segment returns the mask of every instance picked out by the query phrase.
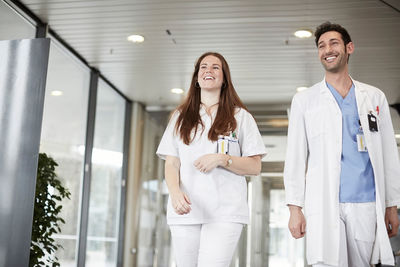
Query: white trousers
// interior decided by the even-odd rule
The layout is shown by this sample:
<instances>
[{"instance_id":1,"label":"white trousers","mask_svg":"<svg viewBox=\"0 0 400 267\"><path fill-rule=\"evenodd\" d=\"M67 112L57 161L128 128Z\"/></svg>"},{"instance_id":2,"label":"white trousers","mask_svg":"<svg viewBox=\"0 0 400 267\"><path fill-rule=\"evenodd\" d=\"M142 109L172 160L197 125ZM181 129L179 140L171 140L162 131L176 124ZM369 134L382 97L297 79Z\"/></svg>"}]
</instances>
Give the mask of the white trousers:
<instances>
[{"instance_id":1,"label":"white trousers","mask_svg":"<svg viewBox=\"0 0 400 267\"><path fill-rule=\"evenodd\" d=\"M227 267L229 266L243 227L243 224L235 223L209 223L205 224L185 225L170 225L172 244L174 248L176 262L178 267Z\"/></svg>"},{"instance_id":2,"label":"white trousers","mask_svg":"<svg viewBox=\"0 0 400 267\"><path fill-rule=\"evenodd\" d=\"M376 232L376 217L375 202L369 202L367 203L340 203L340 234L339 257L339 263L338 267L371 267L370 263ZM320 264L315 264L314 267L332 267L332 265Z\"/></svg>"}]
</instances>

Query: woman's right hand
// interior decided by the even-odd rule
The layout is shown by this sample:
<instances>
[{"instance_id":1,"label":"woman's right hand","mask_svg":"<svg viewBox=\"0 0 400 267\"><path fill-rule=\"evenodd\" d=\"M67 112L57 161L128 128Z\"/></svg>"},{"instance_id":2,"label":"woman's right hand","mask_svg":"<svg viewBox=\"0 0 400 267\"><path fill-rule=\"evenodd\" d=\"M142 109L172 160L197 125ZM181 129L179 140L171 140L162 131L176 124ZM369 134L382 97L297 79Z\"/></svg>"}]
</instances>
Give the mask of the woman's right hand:
<instances>
[{"instance_id":1,"label":"woman's right hand","mask_svg":"<svg viewBox=\"0 0 400 267\"><path fill-rule=\"evenodd\" d=\"M191 210L191 206L190 208L191 203L189 198L180 188L180 160L178 157L166 155L165 170L165 177L169 192L170 192L171 204L177 214L182 215L189 213Z\"/></svg>"},{"instance_id":2,"label":"woman's right hand","mask_svg":"<svg viewBox=\"0 0 400 267\"><path fill-rule=\"evenodd\" d=\"M191 203L189 197L181 190L179 189L174 192L170 193L172 207L173 207L175 212L180 215L188 214L191 210L191 206L190 208Z\"/></svg>"}]
</instances>

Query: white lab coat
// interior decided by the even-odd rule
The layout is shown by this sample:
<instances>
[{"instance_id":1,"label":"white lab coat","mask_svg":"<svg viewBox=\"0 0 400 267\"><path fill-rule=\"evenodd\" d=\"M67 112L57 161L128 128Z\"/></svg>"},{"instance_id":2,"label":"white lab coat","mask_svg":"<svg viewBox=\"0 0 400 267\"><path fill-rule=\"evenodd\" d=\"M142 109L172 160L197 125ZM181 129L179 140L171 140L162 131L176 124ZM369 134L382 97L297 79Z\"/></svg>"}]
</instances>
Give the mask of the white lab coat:
<instances>
[{"instance_id":1,"label":"white lab coat","mask_svg":"<svg viewBox=\"0 0 400 267\"><path fill-rule=\"evenodd\" d=\"M323 80L307 90L297 94L293 97L289 121L287 154L285 163L284 178L287 204L297 205L304 208L306 223L307 258L308 264L314 264L320 262L331 265L338 265L339 249L339 193L342 145L342 115L339 106ZM384 221L386 207L400 205L400 170L399 157L395 140L388 104L384 93L377 88L353 80L359 116L364 133L366 144L374 172L376 192L377 231L371 263L376 263L380 260L383 264L394 265L392 251ZM367 115L370 111L377 117L378 127L378 132L370 132ZM355 234L357 239L366 241L363 236ZM377 110L379 106L379 116Z\"/></svg>"}]
</instances>

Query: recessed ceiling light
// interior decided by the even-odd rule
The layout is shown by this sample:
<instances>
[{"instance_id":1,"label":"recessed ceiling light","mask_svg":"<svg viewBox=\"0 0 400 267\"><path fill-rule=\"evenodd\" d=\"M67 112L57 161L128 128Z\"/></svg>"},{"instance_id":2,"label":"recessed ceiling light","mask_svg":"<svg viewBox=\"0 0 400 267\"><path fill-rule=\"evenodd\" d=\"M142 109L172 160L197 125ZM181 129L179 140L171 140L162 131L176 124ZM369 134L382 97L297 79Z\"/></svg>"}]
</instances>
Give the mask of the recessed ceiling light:
<instances>
[{"instance_id":1,"label":"recessed ceiling light","mask_svg":"<svg viewBox=\"0 0 400 267\"><path fill-rule=\"evenodd\" d=\"M51 90L51 95L55 96L59 96L63 95L63 92L58 90L53 90L52 92Z\"/></svg>"},{"instance_id":2,"label":"recessed ceiling light","mask_svg":"<svg viewBox=\"0 0 400 267\"><path fill-rule=\"evenodd\" d=\"M298 93L299 92L300 92L305 90L309 88L307 87L299 87L296 89Z\"/></svg>"},{"instance_id":3,"label":"recessed ceiling light","mask_svg":"<svg viewBox=\"0 0 400 267\"><path fill-rule=\"evenodd\" d=\"M127 40L132 42L135 43L142 43L144 41L144 37L141 35L131 35L127 37Z\"/></svg>"},{"instance_id":4,"label":"recessed ceiling light","mask_svg":"<svg viewBox=\"0 0 400 267\"><path fill-rule=\"evenodd\" d=\"M301 30L297 30L294 34L296 37L301 38L308 38L312 36L312 31L310 30L303 29Z\"/></svg>"},{"instance_id":5,"label":"recessed ceiling light","mask_svg":"<svg viewBox=\"0 0 400 267\"><path fill-rule=\"evenodd\" d=\"M184 90L180 88L175 88L171 89L171 92L175 94L183 94L184 92Z\"/></svg>"},{"instance_id":6,"label":"recessed ceiling light","mask_svg":"<svg viewBox=\"0 0 400 267\"><path fill-rule=\"evenodd\" d=\"M395 134L395 138L400 139L400 134Z\"/></svg>"}]
</instances>

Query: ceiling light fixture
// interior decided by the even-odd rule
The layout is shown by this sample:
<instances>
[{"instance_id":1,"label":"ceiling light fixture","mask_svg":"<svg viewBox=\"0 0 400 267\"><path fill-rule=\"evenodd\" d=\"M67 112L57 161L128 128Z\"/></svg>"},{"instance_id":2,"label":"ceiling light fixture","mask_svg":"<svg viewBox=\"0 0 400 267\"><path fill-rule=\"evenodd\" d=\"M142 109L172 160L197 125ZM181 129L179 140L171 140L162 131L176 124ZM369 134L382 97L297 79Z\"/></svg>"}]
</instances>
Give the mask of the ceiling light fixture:
<instances>
[{"instance_id":1,"label":"ceiling light fixture","mask_svg":"<svg viewBox=\"0 0 400 267\"><path fill-rule=\"evenodd\" d=\"M184 92L184 90L180 88L175 88L171 89L171 92L175 94L183 94Z\"/></svg>"},{"instance_id":2,"label":"ceiling light fixture","mask_svg":"<svg viewBox=\"0 0 400 267\"><path fill-rule=\"evenodd\" d=\"M52 92L51 90L51 95L54 96L59 96L63 95L63 92L59 90L53 90Z\"/></svg>"},{"instance_id":3,"label":"ceiling light fixture","mask_svg":"<svg viewBox=\"0 0 400 267\"><path fill-rule=\"evenodd\" d=\"M298 93L299 92L300 92L305 90L309 88L307 87L299 87L296 89Z\"/></svg>"},{"instance_id":4,"label":"ceiling light fixture","mask_svg":"<svg viewBox=\"0 0 400 267\"><path fill-rule=\"evenodd\" d=\"M141 35L131 35L127 37L127 40L132 42L135 43L142 43L144 41L144 37Z\"/></svg>"},{"instance_id":5,"label":"ceiling light fixture","mask_svg":"<svg viewBox=\"0 0 400 267\"><path fill-rule=\"evenodd\" d=\"M310 38L312 36L312 32L311 30L303 29L301 30L297 30L294 34L296 37L301 38Z\"/></svg>"},{"instance_id":6,"label":"ceiling light fixture","mask_svg":"<svg viewBox=\"0 0 400 267\"><path fill-rule=\"evenodd\" d=\"M395 134L395 138L400 139L400 134Z\"/></svg>"}]
</instances>

